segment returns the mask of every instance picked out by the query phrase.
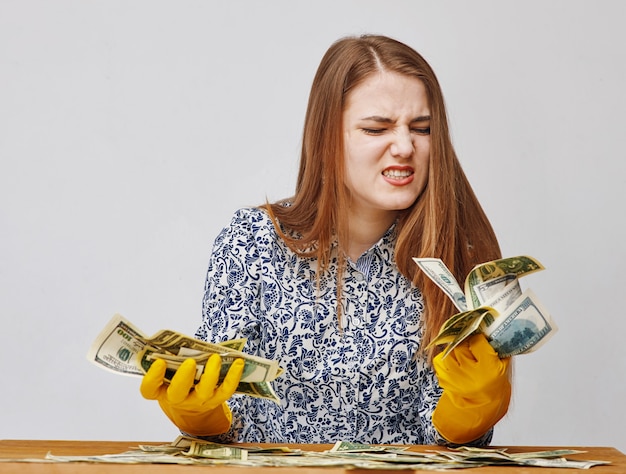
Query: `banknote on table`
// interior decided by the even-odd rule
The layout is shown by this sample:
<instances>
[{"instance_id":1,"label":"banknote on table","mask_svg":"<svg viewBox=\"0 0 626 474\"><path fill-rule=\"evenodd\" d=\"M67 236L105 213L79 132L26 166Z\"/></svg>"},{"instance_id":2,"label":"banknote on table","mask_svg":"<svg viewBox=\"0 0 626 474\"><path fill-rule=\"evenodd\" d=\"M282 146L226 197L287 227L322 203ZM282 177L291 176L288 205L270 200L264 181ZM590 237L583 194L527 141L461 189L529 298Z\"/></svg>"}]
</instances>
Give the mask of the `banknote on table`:
<instances>
[{"instance_id":1,"label":"banknote on table","mask_svg":"<svg viewBox=\"0 0 626 474\"><path fill-rule=\"evenodd\" d=\"M169 330L162 330L149 338L121 315L116 314L99 334L88 351L87 359L104 369L124 375L135 376L143 376L156 359L164 359L167 366L165 380L170 381L180 364L188 358L194 358L197 364L196 383L202 374L207 360L213 354L220 354L222 361L219 379L223 379L235 359L242 358L245 363L241 381L235 392L279 402L270 382L281 375L283 371L277 362L242 352L246 339L237 339L215 344L206 342Z\"/></svg>"},{"instance_id":2,"label":"banknote on table","mask_svg":"<svg viewBox=\"0 0 626 474\"><path fill-rule=\"evenodd\" d=\"M310 451L279 446L267 448L249 446L216 444L208 441L185 437L180 437L172 445L181 446L180 454L206 464L213 460L222 464L242 465L264 467L318 467L341 466L366 469L393 470L414 469L438 471L452 469L472 468L489 465L512 465L542 467L563 467L584 469L608 463L604 461L590 461L568 460L566 456L585 453L582 450L560 449L520 453L509 453L506 448L482 448L461 446L456 448L441 448L425 451L411 451L409 446L373 445L350 441L337 441L329 451ZM167 453L168 446L162 446L163 454Z\"/></svg>"},{"instance_id":3,"label":"banknote on table","mask_svg":"<svg viewBox=\"0 0 626 474\"><path fill-rule=\"evenodd\" d=\"M195 438L180 436L170 445L141 445L119 454L60 456L48 453L45 458L18 460L22 462L45 462L66 463L75 462L129 464L180 464L187 465L303 468L308 467L338 467L375 470L410 470L441 471L488 466L522 466L588 469L598 465L611 464L607 461L571 459L567 456L582 454L586 451L566 449L517 453L510 453L507 448L448 447L434 447L424 450L412 450L410 446L386 445L371 445L350 441L339 441L330 449L325 451L298 449L277 445L259 447L237 444L219 444Z\"/></svg>"},{"instance_id":4,"label":"banknote on table","mask_svg":"<svg viewBox=\"0 0 626 474\"><path fill-rule=\"evenodd\" d=\"M480 330L486 335L490 343L502 358L535 351L551 338L558 329L551 316L532 291L527 290L523 293L519 281L521 277L544 269L543 265L534 258L527 256L517 256L484 263L475 267L467 276L462 289L452 273L440 259L430 258L413 258L416 264L450 299L461 312L454 315L443 324L438 335L428 346L444 345L443 357L447 356L455 347L472 334Z\"/></svg>"},{"instance_id":5,"label":"banknote on table","mask_svg":"<svg viewBox=\"0 0 626 474\"><path fill-rule=\"evenodd\" d=\"M193 441L188 451L182 452L186 456L215 459L243 460L244 461L248 459L248 451L240 447L224 445L202 441Z\"/></svg>"}]
</instances>

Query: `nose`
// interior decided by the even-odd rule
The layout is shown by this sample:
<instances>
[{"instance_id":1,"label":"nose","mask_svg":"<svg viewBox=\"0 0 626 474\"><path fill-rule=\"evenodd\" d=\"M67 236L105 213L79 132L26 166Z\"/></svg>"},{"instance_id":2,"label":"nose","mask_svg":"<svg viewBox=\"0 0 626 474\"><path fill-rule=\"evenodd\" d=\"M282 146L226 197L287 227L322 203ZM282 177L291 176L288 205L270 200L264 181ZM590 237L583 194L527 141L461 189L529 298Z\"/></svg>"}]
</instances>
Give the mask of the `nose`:
<instances>
[{"instance_id":1,"label":"nose","mask_svg":"<svg viewBox=\"0 0 626 474\"><path fill-rule=\"evenodd\" d=\"M394 136L393 142L391 143L390 150L392 156L399 158L408 158L412 156L415 150L413 138L408 130L399 130Z\"/></svg>"}]
</instances>

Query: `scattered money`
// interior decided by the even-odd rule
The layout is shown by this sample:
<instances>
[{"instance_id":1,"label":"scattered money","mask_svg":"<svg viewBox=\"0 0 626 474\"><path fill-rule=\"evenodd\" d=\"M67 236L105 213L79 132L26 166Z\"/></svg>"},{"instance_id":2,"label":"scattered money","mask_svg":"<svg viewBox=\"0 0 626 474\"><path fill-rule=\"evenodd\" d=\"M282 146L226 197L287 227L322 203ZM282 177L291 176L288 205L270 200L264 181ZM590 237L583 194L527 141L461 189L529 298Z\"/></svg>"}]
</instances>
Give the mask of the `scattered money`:
<instances>
[{"instance_id":1,"label":"scattered money","mask_svg":"<svg viewBox=\"0 0 626 474\"><path fill-rule=\"evenodd\" d=\"M245 363L241 381L235 392L255 397L279 402L270 382L282 374L283 370L276 361L269 360L242 352L246 339L229 340L219 344L208 343L170 330L162 330L149 338L120 315L116 314L99 334L88 351L87 359L105 369L119 374L133 376L143 376L155 360L160 359L165 360L167 365L165 379L169 382L182 362L188 358L196 359L197 368L194 381L198 382L208 359L213 354L220 354L222 362L220 373L220 382L224 378L233 362L239 358L244 359Z\"/></svg>"},{"instance_id":2,"label":"scattered money","mask_svg":"<svg viewBox=\"0 0 626 474\"><path fill-rule=\"evenodd\" d=\"M558 329L551 316L531 290L522 291L519 281L520 277L545 269L540 262L530 256L517 256L484 263L475 267L467 276L462 289L452 273L440 259L430 258L413 258L416 264L452 301L460 312L454 315L443 324L438 335L428 346L445 345L443 357L447 356L454 348L469 336L479 331L483 332L500 357L503 358L535 351L551 338Z\"/></svg>"},{"instance_id":3,"label":"scattered money","mask_svg":"<svg viewBox=\"0 0 626 474\"><path fill-rule=\"evenodd\" d=\"M209 465L224 465L258 467L320 467L341 466L347 468L389 470L426 470L439 471L487 466L513 466L560 467L588 469L594 466L610 464L606 461L585 461L568 459L567 456L583 454L584 451L565 449L519 453L509 453L507 449L465 447L451 448L439 447L423 451L411 451L409 446L383 446L341 441L336 443L331 450L323 451L310 451L280 446L261 447L218 444L194 438L180 437L170 445L152 446L142 446L124 453L95 456L56 456L50 453L44 458L48 462L78 462L132 464L149 463Z\"/></svg>"},{"instance_id":4,"label":"scattered money","mask_svg":"<svg viewBox=\"0 0 626 474\"><path fill-rule=\"evenodd\" d=\"M222 445L214 443L210 443L202 441L193 441L188 451L182 452L186 456L214 459L242 460L244 461L248 459L248 451L239 447Z\"/></svg>"}]
</instances>

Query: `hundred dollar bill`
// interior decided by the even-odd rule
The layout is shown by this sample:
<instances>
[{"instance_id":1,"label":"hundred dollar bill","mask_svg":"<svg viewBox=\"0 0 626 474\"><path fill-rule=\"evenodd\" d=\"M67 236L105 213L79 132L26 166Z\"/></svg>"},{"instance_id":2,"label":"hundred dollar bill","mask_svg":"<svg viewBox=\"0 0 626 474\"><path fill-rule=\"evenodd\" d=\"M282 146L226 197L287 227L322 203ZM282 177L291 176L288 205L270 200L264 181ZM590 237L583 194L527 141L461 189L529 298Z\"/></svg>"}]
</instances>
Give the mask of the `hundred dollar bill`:
<instances>
[{"instance_id":1,"label":"hundred dollar bill","mask_svg":"<svg viewBox=\"0 0 626 474\"><path fill-rule=\"evenodd\" d=\"M473 286L474 292L478 300L480 306L487 304L487 302L496 297L499 296L506 286L510 284L517 285L519 289L519 283L516 275L510 274L506 274Z\"/></svg>"},{"instance_id":2,"label":"hundred dollar bill","mask_svg":"<svg viewBox=\"0 0 626 474\"><path fill-rule=\"evenodd\" d=\"M481 305L480 299L476 292L476 286L488 281L498 278L511 278L506 275L510 275L516 278L545 269L544 266L538 261L532 257L526 256L516 256L488 262L478 265L472 269L466 278L464 290L466 298L471 301L474 308Z\"/></svg>"},{"instance_id":3,"label":"hundred dollar bill","mask_svg":"<svg viewBox=\"0 0 626 474\"><path fill-rule=\"evenodd\" d=\"M274 391L270 381L266 381L264 382L240 382L237 388L237 393L251 396L257 398L261 398L273 401L277 403L280 401Z\"/></svg>"},{"instance_id":4,"label":"hundred dollar bill","mask_svg":"<svg viewBox=\"0 0 626 474\"><path fill-rule=\"evenodd\" d=\"M548 451L540 451L521 453L510 453L506 450L501 450L490 448L479 448L463 446L456 448L448 448L456 452L458 459L471 462L475 461L489 465L512 465L542 467L549 467L587 469L593 466L611 464L606 461L585 461L567 459L563 456L582 454L586 452L584 451L569 449L559 449Z\"/></svg>"},{"instance_id":5,"label":"hundred dollar bill","mask_svg":"<svg viewBox=\"0 0 626 474\"><path fill-rule=\"evenodd\" d=\"M539 301L532 291L528 289L508 307L506 313L497 318L494 323L483 330L485 334L500 357L504 357L533 352L542 346L558 329L551 316Z\"/></svg>"},{"instance_id":6,"label":"hundred dollar bill","mask_svg":"<svg viewBox=\"0 0 626 474\"><path fill-rule=\"evenodd\" d=\"M228 343L222 344L212 344L169 330L162 330L152 337L147 339L148 346L141 352L139 363L142 369L147 371L154 361L162 354L170 372L166 371L166 379L171 379L177 368L188 358L193 358L203 367L209 357L213 354L220 354L222 359L221 378L223 378L234 361L239 358L244 358L245 364L241 382L261 382L276 379L279 368L277 362L247 354L236 350L229 350ZM195 380L199 380L199 375Z\"/></svg>"},{"instance_id":7,"label":"hundred dollar bill","mask_svg":"<svg viewBox=\"0 0 626 474\"><path fill-rule=\"evenodd\" d=\"M87 359L103 368L112 372L133 376L143 376L144 372L140 367L138 363L138 355L147 345L145 336L131 324L120 316L116 315L101 332L91 346L87 355Z\"/></svg>"},{"instance_id":8,"label":"hundred dollar bill","mask_svg":"<svg viewBox=\"0 0 626 474\"><path fill-rule=\"evenodd\" d=\"M522 276L544 269L543 265L534 258L527 256L516 256L488 262L478 265L472 269L466 278L463 290L454 276L440 258L412 258L418 266L438 287L442 289L461 312L477 308L484 304L489 299L502 290L502 288Z\"/></svg>"},{"instance_id":9,"label":"hundred dollar bill","mask_svg":"<svg viewBox=\"0 0 626 474\"><path fill-rule=\"evenodd\" d=\"M491 299L487 300L483 303L483 306L493 308L498 314L505 313L507 309L513 305L516 299L520 297L522 293L522 290L518 280L516 279L509 284L501 288L498 293L491 295ZM486 321L487 325L491 325L491 321Z\"/></svg>"},{"instance_id":10,"label":"hundred dollar bill","mask_svg":"<svg viewBox=\"0 0 626 474\"><path fill-rule=\"evenodd\" d=\"M182 453L187 456L203 458L235 460L242 460L244 461L248 459L248 451L240 447L217 444L198 440L199 441L193 441L188 451Z\"/></svg>"},{"instance_id":11,"label":"hundred dollar bill","mask_svg":"<svg viewBox=\"0 0 626 474\"><path fill-rule=\"evenodd\" d=\"M480 331L486 335L490 343L502 358L534 351L543 345L558 329L548 312L530 290L523 294L517 278L544 268L536 259L526 256L520 256L488 262L475 267L465 280L465 298L472 309L455 314L443 324L437 336L428 346L445 345L444 357L470 335ZM420 268L441 288L441 275L445 275L443 262L437 259L414 259ZM443 277L443 282L451 282L444 290L453 301L459 301L458 297L450 296L457 291L455 278L451 275Z\"/></svg>"},{"instance_id":12,"label":"hundred dollar bill","mask_svg":"<svg viewBox=\"0 0 626 474\"><path fill-rule=\"evenodd\" d=\"M446 345L443 354L444 357L469 336L477 331L485 324L489 324L493 323L495 310L487 307L486 307L457 314L444 323L436 338L431 341L427 348L437 345ZM486 318L488 323L483 323Z\"/></svg>"},{"instance_id":13,"label":"hundred dollar bill","mask_svg":"<svg viewBox=\"0 0 626 474\"><path fill-rule=\"evenodd\" d=\"M445 292L459 310L462 312L468 310L466 296L454 276L440 258L413 258L414 261L423 272L427 274L436 285Z\"/></svg>"},{"instance_id":14,"label":"hundred dollar bill","mask_svg":"<svg viewBox=\"0 0 626 474\"><path fill-rule=\"evenodd\" d=\"M248 354L241 351L247 340L239 339L216 344L208 343L168 330L160 331L152 337L147 337L138 329L120 315L115 315L97 337L87 353L87 359L106 370L129 376L143 376L156 359L165 359L167 366L165 379L170 382L176 370L185 359L192 357L199 363L195 381L198 381L204 369L204 365L210 355L219 354L223 360L219 376L223 378L236 358L243 358L245 363L241 381L236 392L277 401L278 400L269 383L283 372L277 362Z\"/></svg>"},{"instance_id":15,"label":"hundred dollar bill","mask_svg":"<svg viewBox=\"0 0 626 474\"><path fill-rule=\"evenodd\" d=\"M382 452L387 449L383 446L378 446L361 443L357 442L343 441L337 441L330 450L330 452L353 453L376 452Z\"/></svg>"},{"instance_id":16,"label":"hundred dollar bill","mask_svg":"<svg viewBox=\"0 0 626 474\"><path fill-rule=\"evenodd\" d=\"M437 337L432 341L428 347L435 345L446 345L442 356L447 356L451 351L470 335L480 331L485 334L490 344L496 351L501 358L532 352L536 350L549 340L558 329L547 310L543 306L531 290L527 290L500 313L493 308L485 306L475 310L458 314L450 319L451 323L443 325ZM510 291L514 296L518 291Z\"/></svg>"}]
</instances>

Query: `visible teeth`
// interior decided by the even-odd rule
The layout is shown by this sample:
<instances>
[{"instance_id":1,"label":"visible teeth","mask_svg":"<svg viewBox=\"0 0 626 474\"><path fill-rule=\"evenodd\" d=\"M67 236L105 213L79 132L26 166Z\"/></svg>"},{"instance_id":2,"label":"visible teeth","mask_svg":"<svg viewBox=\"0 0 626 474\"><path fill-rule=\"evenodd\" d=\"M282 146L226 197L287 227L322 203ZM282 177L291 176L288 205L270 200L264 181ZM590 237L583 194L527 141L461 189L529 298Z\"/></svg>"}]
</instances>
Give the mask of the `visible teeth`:
<instances>
[{"instance_id":1,"label":"visible teeth","mask_svg":"<svg viewBox=\"0 0 626 474\"><path fill-rule=\"evenodd\" d=\"M409 170L386 170L382 173L385 177L398 178L402 178L410 176L413 172Z\"/></svg>"}]
</instances>

